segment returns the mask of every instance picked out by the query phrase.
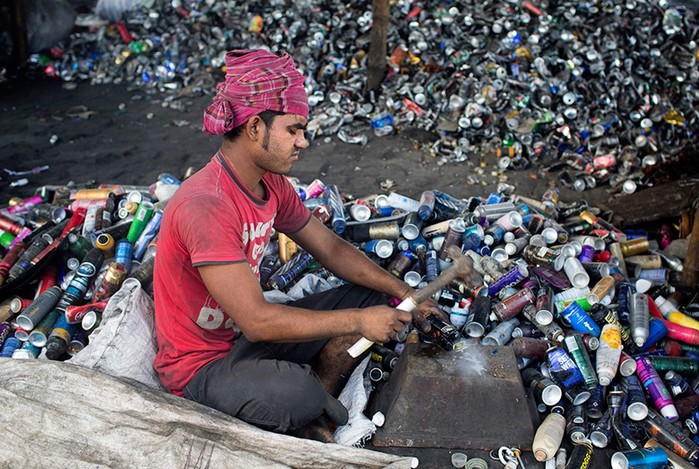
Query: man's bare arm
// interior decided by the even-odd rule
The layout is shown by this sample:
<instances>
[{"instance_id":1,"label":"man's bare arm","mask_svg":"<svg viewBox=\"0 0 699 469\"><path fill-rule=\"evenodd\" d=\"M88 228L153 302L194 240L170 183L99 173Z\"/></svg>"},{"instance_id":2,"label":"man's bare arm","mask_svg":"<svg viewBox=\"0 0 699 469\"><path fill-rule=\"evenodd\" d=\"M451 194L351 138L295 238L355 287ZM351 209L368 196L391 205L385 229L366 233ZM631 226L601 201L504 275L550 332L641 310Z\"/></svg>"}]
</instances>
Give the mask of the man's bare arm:
<instances>
[{"instance_id":1,"label":"man's bare arm","mask_svg":"<svg viewBox=\"0 0 699 469\"><path fill-rule=\"evenodd\" d=\"M325 267L341 278L353 284L364 286L383 293L403 299L413 290L406 283L392 275L374 263L362 252L332 232L315 218L312 218L302 230L289 236Z\"/></svg>"},{"instance_id":2,"label":"man's bare arm","mask_svg":"<svg viewBox=\"0 0 699 469\"><path fill-rule=\"evenodd\" d=\"M386 341L394 337L411 319L410 314L385 306L377 306L361 309L349 309L333 311L316 311L270 303L265 300L258 280L247 263L202 265L198 269L207 288L213 297L227 314L231 317L249 340L254 341L283 342L300 342L349 335L362 335L375 341Z\"/></svg>"}]
</instances>

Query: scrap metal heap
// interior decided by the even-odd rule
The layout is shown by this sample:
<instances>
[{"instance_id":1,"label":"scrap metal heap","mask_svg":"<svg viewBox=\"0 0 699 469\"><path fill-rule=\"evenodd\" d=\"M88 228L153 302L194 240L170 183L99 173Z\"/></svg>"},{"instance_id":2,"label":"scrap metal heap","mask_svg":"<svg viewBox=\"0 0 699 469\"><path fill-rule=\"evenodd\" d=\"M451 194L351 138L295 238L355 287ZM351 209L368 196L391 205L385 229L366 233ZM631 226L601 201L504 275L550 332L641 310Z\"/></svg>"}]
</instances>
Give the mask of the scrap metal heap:
<instances>
[{"instance_id":1,"label":"scrap metal heap","mask_svg":"<svg viewBox=\"0 0 699 469\"><path fill-rule=\"evenodd\" d=\"M699 310L696 300L696 283L687 285L688 269L696 269L697 244L688 243L669 225L654 229L619 229L584 202L563 203L553 188L539 200L521 196L505 183L488 196L459 199L436 189L424 191L418 200L393 192L357 198L342 194L337 186L316 180L307 185L291 179L302 202L328 227L366 253L375 262L419 291L441 285L433 296L450 319L449 324L431 315L432 330L428 335L408 328L397 341L374 346L365 373L366 386L380 386L398 369L411 369L403 355L437 362L454 370L425 369L429 381L435 373L455 377L459 368L509 385L526 386L538 410L546 417L530 446L538 460L552 460L564 437L585 448L616 448L621 452L634 450L648 442L665 445L664 455L696 461L699 419ZM106 186L93 188L43 186L29 199L13 199L0 213L2 256L0 264L0 356L10 358L65 360L87 348L107 303L128 276L149 288L162 210L181 182L166 173L151 187ZM284 234L277 233L260 263L260 283L270 301L299 287L306 294L344 284ZM468 259L470 275L447 282L454 257ZM391 423L390 407L379 403L369 408L369 416L381 425L383 416ZM522 375L513 381L499 364L509 354ZM429 352L407 349L406 343L421 342L434 346ZM487 366L475 359L477 347L490 351ZM684 293L681 305L674 300L674 293ZM403 437L393 429L388 441Z\"/></svg>"},{"instance_id":2,"label":"scrap metal heap","mask_svg":"<svg viewBox=\"0 0 699 469\"><path fill-rule=\"evenodd\" d=\"M116 23L82 20L66 46L32 58L34 71L70 82L117 83L162 93L163 106L186 109L186 95L212 92L221 76L226 50L259 47L289 52L307 77L306 86L311 105L310 136L336 135L345 142L366 144L371 127L377 137L409 128L424 129L434 136L423 144L440 163L463 163L482 173L485 160L496 159L499 169L535 167L543 176L555 172L562 184L580 191L608 183L616 191L634 192L638 186L655 185L662 176L655 170L665 163L676 161L684 149L697 143L698 115L697 21L693 8L660 1L547 2L484 2L456 1L445 7L442 2L401 0L391 4L388 32L388 70L380 92L365 94L369 34L372 26L371 1L234 2L169 1L155 0L130 11L112 13Z\"/></svg>"}]
</instances>

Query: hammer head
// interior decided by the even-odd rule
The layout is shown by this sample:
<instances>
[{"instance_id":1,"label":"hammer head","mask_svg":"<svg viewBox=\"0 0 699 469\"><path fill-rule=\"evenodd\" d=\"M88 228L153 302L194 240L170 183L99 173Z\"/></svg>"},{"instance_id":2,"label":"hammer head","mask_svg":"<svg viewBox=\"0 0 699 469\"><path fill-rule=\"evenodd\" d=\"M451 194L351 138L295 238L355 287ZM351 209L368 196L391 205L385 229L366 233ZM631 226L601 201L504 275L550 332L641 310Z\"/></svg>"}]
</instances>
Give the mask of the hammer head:
<instances>
[{"instance_id":1,"label":"hammer head","mask_svg":"<svg viewBox=\"0 0 699 469\"><path fill-rule=\"evenodd\" d=\"M483 283L483 280L473 267L473 261L470 256L464 255L459 247L453 245L448 248L448 253L449 257L452 261L452 269L454 269L455 278L457 277L461 277L469 283L474 285Z\"/></svg>"}]
</instances>

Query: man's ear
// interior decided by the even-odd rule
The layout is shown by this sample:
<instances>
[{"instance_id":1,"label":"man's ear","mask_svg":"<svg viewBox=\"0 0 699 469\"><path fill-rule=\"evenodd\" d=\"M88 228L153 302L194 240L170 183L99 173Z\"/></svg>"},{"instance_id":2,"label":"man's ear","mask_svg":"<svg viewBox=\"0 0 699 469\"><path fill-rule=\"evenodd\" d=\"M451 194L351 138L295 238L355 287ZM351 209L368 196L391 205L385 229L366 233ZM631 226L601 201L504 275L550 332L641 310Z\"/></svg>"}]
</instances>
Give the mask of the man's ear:
<instances>
[{"instance_id":1,"label":"man's ear","mask_svg":"<svg viewBox=\"0 0 699 469\"><path fill-rule=\"evenodd\" d=\"M248 136L252 140L256 140L261 137L262 133L262 128L264 124L261 118L257 114L248 120L245 126L245 130Z\"/></svg>"}]
</instances>

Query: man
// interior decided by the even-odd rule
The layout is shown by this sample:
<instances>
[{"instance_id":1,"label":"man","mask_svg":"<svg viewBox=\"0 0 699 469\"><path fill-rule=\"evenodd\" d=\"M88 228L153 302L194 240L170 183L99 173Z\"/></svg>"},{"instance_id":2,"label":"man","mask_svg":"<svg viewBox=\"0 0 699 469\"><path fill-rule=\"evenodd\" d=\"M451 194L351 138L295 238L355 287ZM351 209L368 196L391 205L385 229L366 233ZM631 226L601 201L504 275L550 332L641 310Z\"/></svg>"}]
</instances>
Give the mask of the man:
<instances>
[{"instance_id":1,"label":"man","mask_svg":"<svg viewBox=\"0 0 699 469\"><path fill-rule=\"evenodd\" d=\"M225 136L219 151L203 169L183 183L166 208L160 233L154 280L158 350L155 367L166 390L201 403L266 429L332 442L325 421L326 417L339 426L347 422L347 410L335 399L356 363L346 351L360 336L379 342L389 341L413 319L410 314L387 306L383 294L403 298L411 292L410 287L370 261L364 254L334 234L310 214L284 176L307 145L304 132L308 117L308 106L303 77L288 54L277 55L261 50L240 50L226 54L226 78L204 115L204 131ZM286 305L266 303L259 282L259 262L268 243L272 228L289 236L335 274L353 284ZM413 315L421 327L429 327L423 316L430 312L442 313L433 303L420 306Z\"/></svg>"}]
</instances>

